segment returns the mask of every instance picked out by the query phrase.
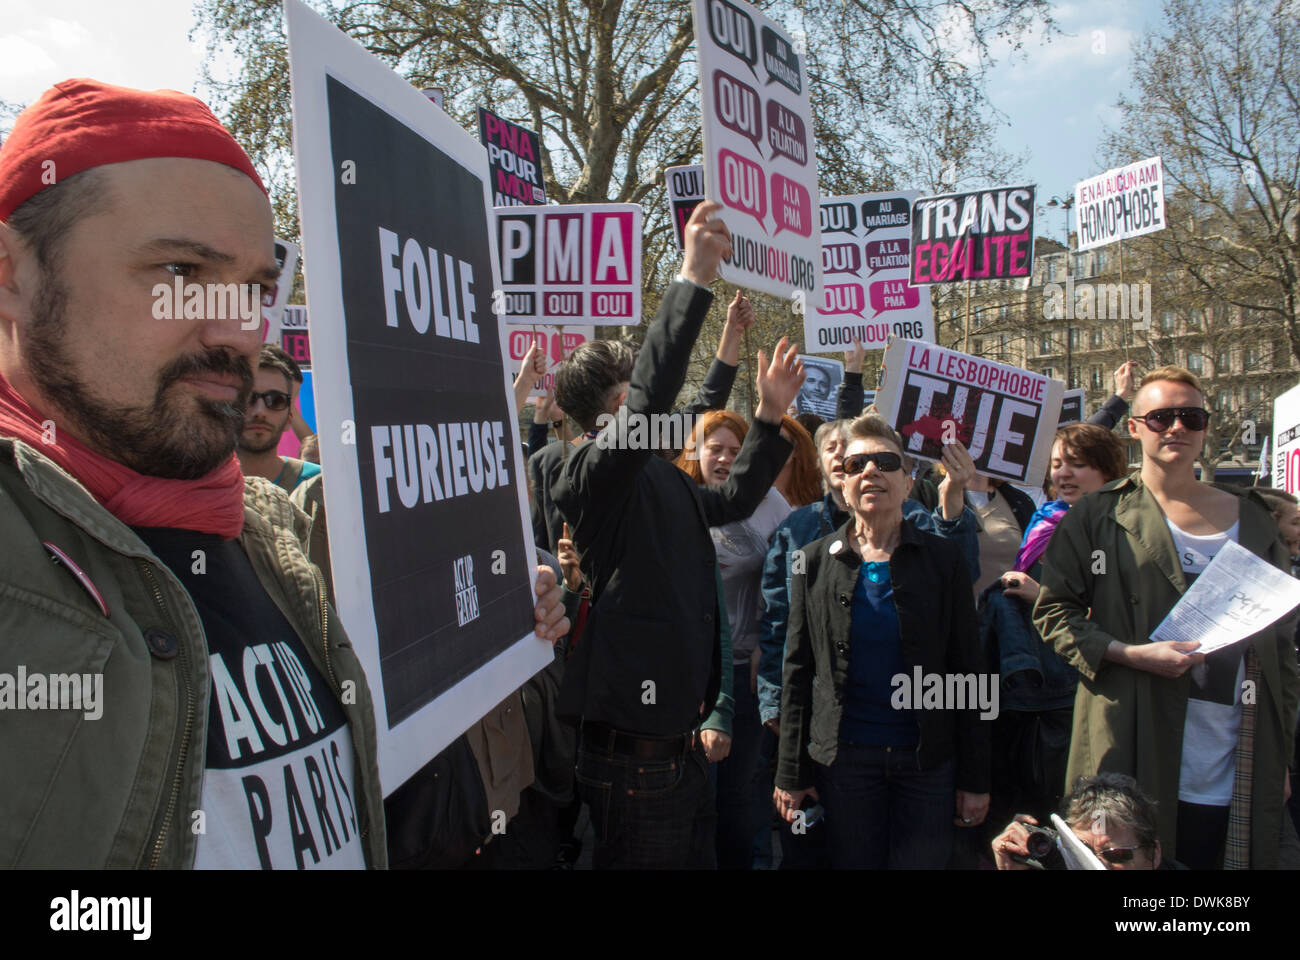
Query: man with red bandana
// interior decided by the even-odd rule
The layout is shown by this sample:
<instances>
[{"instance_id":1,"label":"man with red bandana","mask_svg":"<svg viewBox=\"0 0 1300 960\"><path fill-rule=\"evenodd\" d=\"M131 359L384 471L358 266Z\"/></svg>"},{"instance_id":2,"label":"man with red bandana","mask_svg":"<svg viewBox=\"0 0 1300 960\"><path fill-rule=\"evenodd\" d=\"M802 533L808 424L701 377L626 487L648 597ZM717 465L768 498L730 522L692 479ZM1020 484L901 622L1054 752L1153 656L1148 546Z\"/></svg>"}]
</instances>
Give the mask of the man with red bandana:
<instances>
[{"instance_id":1,"label":"man with red bandana","mask_svg":"<svg viewBox=\"0 0 1300 960\"><path fill-rule=\"evenodd\" d=\"M0 566L0 769L13 772L0 793L0 864L9 867L383 867L387 859L372 705L363 671L300 543L305 519L270 482L242 475L234 453L261 335L238 317L192 316L156 308L156 287L273 284L276 279L271 211L264 188L246 154L201 101L173 91L148 92L71 79L55 86L20 116L0 151ZM538 635L553 640L568 630L552 573L539 578Z\"/></svg>"}]
</instances>

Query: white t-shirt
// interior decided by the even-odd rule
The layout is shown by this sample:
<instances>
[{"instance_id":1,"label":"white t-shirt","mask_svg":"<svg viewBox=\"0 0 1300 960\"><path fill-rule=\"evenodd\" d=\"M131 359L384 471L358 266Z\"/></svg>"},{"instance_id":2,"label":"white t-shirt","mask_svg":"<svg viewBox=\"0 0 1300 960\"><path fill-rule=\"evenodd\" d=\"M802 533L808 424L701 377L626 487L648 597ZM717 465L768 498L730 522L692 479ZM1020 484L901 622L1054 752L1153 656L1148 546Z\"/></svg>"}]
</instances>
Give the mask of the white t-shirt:
<instances>
[{"instance_id":1,"label":"white t-shirt","mask_svg":"<svg viewBox=\"0 0 1300 960\"><path fill-rule=\"evenodd\" d=\"M1190 670L1191 683L1185 721L1180 771L1179 801L1220 807L1230 805L1235 772L1235 751L1242 718L1241 696L1244 678L1244 647L1240 644L1234 644L1207 656L1206 661ZM1239 524L1235 523L1227 531L1207 536L1189 535L1166 518L1179 558L1180 564L1189 585L1228 541L1238 541Z\"/></svg>"}]
</instances>

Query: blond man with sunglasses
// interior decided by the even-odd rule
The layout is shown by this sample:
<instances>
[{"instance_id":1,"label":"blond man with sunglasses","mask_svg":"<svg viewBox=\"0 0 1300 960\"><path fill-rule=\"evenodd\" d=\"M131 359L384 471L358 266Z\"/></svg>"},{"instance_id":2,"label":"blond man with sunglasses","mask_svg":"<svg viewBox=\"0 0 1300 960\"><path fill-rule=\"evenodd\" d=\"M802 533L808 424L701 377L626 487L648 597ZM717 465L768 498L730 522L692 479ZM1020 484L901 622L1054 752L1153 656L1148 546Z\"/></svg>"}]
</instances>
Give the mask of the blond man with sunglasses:
<instances>
[{"instance_id":1,"label":"blond man with sunglasses","mask_svg":"<svg viewBox=\"0 0 1300 960\"><path fill-rule=\"evenodd\" d=\"M1162 848L1192 869L1276 867L1300 682L1293 645L1294 621L1289 617L1240 643L1206 656L1197 652L1195 643L1151 642L1151 633L1223 545L1231 540L1285 569L1287 556L1267 507L1253 490L1199 483L1195 473L1209 420L1199 383L1192 373L1171 365L1144 376L1127 427L1143 452L1142 469L1083 498L1064 517L1044 556L1043 581L1033 617L1039 632L1080 673L1067 780L1108 771L1130 775L1155 795Z\"/></svg>"}]
</instances>

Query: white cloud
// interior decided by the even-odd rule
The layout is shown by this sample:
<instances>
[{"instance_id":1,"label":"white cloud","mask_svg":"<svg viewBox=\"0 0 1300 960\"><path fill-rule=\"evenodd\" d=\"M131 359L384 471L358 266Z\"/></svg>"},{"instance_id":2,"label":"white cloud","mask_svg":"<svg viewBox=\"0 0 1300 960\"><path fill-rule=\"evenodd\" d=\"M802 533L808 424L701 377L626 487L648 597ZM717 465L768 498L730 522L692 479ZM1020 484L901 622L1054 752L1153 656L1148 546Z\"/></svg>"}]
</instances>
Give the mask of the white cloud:
<instances>
[{"instance_id":1,"label":"white cloud","mask_svg":"<svg viewBox=\"0 0 1300 960\"><path fill-rule=\"evenodd\" d=\"M195 88L202 59L201 49L190 45L187 34L194 21L189 4L175 0L133 0L129 3L105 3L100 0L6 0L5 37L0 43L0 100L29 104L53 83L71 77L92 77L106 82L142 88L170 88L190 92Z\"/></svg>"},{"instance_id":2,"label":"white cloud","mask_svg":"<svg viewBox=\"0 0 1300 960\"><path fill-rule=\"evenodd\" d=\"M50 71L55 65L54 60L40 45L22 36L10 36L0 38L0 81L12 78L22 78L32 74Z\"/></svg>"}]
</instances>

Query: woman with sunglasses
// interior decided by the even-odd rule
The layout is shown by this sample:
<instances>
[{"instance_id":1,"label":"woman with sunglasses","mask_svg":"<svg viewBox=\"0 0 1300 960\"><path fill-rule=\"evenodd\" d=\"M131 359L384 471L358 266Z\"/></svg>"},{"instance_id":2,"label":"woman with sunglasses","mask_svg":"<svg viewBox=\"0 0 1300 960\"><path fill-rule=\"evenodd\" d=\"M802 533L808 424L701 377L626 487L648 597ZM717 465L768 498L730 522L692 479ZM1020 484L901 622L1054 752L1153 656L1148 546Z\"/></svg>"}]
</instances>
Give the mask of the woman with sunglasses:
<instances>
[{"instance_id":1,"label":"woman with sunglasses","mask_svg":"<svg viewBox=\"0 0 1300 960\"><path fill-rule=\"evenodd\" d=\"M1144 376L1127 427L1144 452L1141 470L1077 502L1062 519L1043 556L1042 588L1033 613L1037 630L1079 674L1067 775L1069 779L1105 771L1132 775L1157 801L1161 847L1191 869L1276 868L1300 682L1293 643L1295 620L1290 615L1240 642L1204 655L1196 642L1151 641L1151 634L1222 547L1230 540L1284 570L1289 559L1267 507L1253 490L1201 483L1194 476L1209 419L1197 378L1182 368L1164 367Z\"/></svg>"},{"instance_id":2,"label":"woman with sunglasses","mask_svg":"<svg viewBox=\"0 0 1300 960\"><path fill-rule=\"evenodd\" d=\"M903 442L878 416L862 416L851 423L844 459L844 497L851 515L844 527L805 547L806 573L793 576L782 700L779 759L774 802L784 818L797 825L805 806L818 801L824 806L828 848L833 868L944 868L950 858L955 826L972 827L982 822L988 810L989 732L972 697L959 704L923 694L922 688L952 690L957 676L975 679L986 670L978 650L968 565L958 544L919 530L901 514L911 483L903 467Z\"/></svg>"}]
</instances>

